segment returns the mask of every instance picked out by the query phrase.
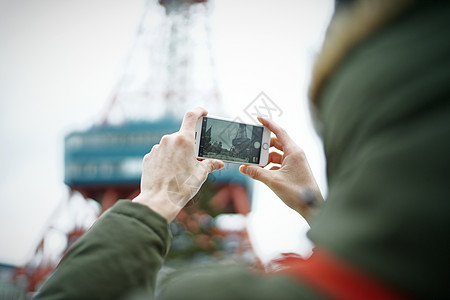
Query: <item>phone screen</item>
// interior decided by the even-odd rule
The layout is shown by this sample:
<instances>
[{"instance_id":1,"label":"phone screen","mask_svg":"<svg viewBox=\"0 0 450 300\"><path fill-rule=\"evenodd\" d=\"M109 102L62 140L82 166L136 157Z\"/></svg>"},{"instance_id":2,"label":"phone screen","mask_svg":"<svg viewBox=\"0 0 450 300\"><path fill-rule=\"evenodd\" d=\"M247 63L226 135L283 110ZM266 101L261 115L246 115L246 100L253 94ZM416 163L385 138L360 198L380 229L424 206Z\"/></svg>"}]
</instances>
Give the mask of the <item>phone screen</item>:
<instances>
[{"instance_id":1,"label":"phone screen","mask_svg":"<svg viewBox=\"0 0 450 300\"><path fill-rule=\"evenodd\" d=\"M203 117L198 156L208 158L214 158L226 161L240 162L244 163L259 164L260 160L261 149L264 127L223 120L207 117Z\"/></svg>"}]
</instances>

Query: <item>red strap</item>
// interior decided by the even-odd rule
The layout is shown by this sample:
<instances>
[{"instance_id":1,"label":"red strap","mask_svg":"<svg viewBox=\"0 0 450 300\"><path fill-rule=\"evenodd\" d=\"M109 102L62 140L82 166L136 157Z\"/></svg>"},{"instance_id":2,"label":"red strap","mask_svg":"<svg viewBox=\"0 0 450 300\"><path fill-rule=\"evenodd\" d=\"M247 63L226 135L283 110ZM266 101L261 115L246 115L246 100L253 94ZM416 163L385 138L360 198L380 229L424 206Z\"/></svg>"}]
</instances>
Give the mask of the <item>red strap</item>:
<instances>
[{"instance_id":1,"label":"red strap","mask_svg":"<svg viewBox=\"0 0 450 300\"><path fill-rule=\"evenodd\" d=\"M316 250L312 256L306 260L300 258L290 257L280 260L285 268L280 272L286 272L302 282L308 283L334 299L351 300L377 300L381 299L386 300L408 299L378 282L377 282L347 265L339 261L330 254L320 250Z\"/></svg>"}]
</instances>

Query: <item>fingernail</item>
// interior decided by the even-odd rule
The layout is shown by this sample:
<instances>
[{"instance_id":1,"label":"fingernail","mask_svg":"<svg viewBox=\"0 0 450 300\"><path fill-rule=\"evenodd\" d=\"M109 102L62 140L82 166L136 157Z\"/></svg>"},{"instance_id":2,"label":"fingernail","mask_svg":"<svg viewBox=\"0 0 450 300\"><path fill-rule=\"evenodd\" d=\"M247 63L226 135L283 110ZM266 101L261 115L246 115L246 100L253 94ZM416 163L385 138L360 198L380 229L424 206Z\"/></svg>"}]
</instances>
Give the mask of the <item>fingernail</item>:
<instances>
[{"instance_id":1,"label":"fingernail","mask_svg":"<svg viewBox=\"0 0 450 300\"><path fill-rule=\"evenodd\" d=\"M246 174L247 168L247 166L245 165L241 165L240 170L242 173Z\"/></svg>"}]
</instances>

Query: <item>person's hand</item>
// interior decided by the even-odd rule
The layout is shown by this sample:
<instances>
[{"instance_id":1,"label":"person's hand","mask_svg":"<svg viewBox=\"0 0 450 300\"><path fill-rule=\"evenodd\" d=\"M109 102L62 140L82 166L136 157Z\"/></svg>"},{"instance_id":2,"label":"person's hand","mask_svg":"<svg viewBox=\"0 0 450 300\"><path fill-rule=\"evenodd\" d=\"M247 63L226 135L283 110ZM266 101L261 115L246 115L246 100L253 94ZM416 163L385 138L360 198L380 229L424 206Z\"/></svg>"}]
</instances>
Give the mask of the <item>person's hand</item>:
<instances>
[{"instance_id":1,"label":"person's hand","mask_svg":"<svg viewBox=\"0 0 450 300\"><path fill-rule=\"evenodd\" d=\"M225 165L222 161L213 159L207 159L200 161L196 160L195 147L195 129L197 121L201 116L207 115L207 111L202 108L197 108L186 113L179 131L172 134L163 136L159 144L154 145L150 153L146 154L143 160L143 169L141 181L141 192L133 201L147 206L165 218L168 222L172 221L184 206L198 191L210 172L221 168Z\"/></svg>"},{"instance_id":2,"label":"person's hand","mask_svg":"<svg viewBox=\"0 0 450 300\"><path fill-rule=\"evenodd\" d=\"M286 131L270 120L259 118L257 119L277 136L271 138L271 146L283 152L283 154L273 151L269 153L269 163L276 164L269 169L253 166L241 165L240 171L254 179L261 181L274 191L277 196L287 205L302 215L308 222L314 207L323 202L323 198L309 166L305 154L301 148L295 144Z\"/></svg>"}]
</instances>

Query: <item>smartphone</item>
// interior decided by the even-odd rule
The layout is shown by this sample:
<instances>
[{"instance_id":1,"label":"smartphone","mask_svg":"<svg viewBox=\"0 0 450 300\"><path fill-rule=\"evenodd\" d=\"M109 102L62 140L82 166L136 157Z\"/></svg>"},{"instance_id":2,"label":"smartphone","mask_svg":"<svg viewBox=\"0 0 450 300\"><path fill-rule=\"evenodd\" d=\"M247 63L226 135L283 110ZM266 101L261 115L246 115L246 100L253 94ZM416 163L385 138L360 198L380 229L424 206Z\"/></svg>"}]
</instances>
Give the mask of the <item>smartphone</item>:
<instances>
[{"instance_id":1,"label":"smartphone","mask_svg":"<svg viewBox=\"0 0 450 300\"><path fill-rule=\"evenodd\" d=\"M268 164L268 160L270 143L270 131L265 127L261 125L254 125L227 120L216 117L203 116L197 121L195 134L196 152L198 158L212 158L219 159L225 162L241 164L255 165L264 166Z\"/></svg>"}]
</instances>

